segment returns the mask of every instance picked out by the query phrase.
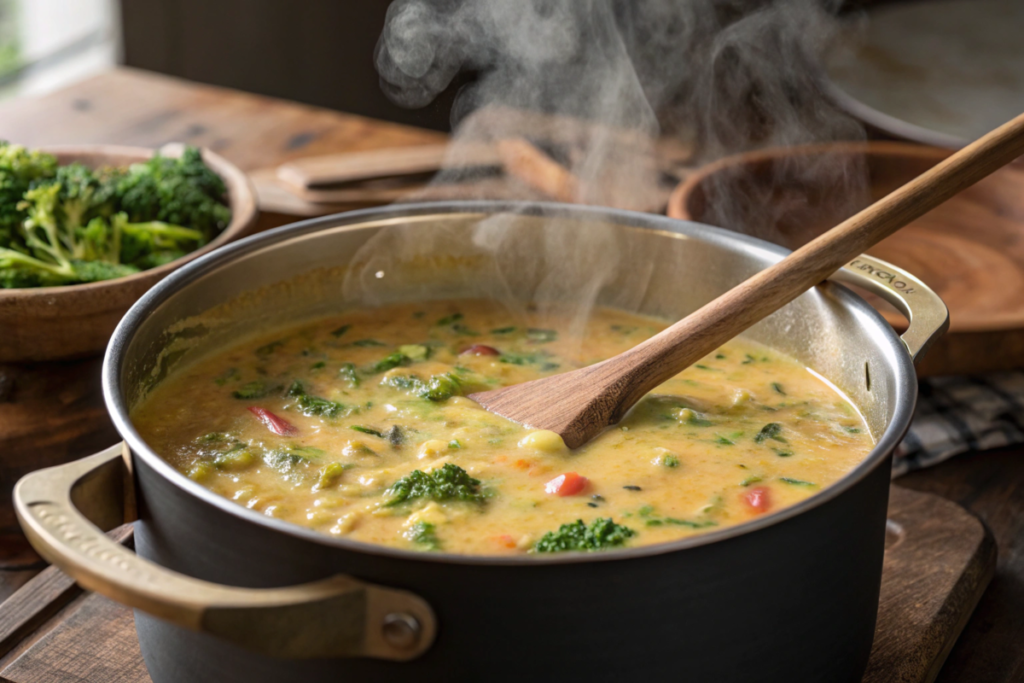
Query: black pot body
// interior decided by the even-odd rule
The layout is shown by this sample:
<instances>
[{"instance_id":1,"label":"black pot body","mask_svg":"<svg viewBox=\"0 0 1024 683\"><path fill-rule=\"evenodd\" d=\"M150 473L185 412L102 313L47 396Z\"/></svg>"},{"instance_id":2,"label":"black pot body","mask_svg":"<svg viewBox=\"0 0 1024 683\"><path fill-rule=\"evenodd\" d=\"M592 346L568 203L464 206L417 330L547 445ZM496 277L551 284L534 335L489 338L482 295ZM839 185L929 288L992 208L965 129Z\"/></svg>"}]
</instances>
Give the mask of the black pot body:
<instances>
[{"instance_id":1,"label":"black pot body","mask_svg":"<svg viewBox=\"0 0 1024 683\"><path fill-rule=\"evenodd\" d=\"M408 664L364 659L293 661L270 658L135 612L142 653L155 683L309 683L421 681L572 681L859 682L872 644L879 592L890 469L883 465L836 498L808 512L753 533L686 550L615 561L514 566L420 562L327 547L251 525L187 495L136 458L136 476L145 509L136 529L137 553L162 565L202 579L247 587L284 586L342 573L413 591L427 600L437 612L440 633L426 655Z\"/></svg>"},{"instance_id":2,"label":"black pot body","mask_svg":"<svg viewBox=\"0 0 1024 683\"><path fill-rule=\"evenodd\" d=\"M749 336L798 358L843 389L861 409L878 442L874 451L844 479L802 503L745 524L673 543L581 558L482 559L381 549L326 537L266 518L219 497L177 473L148 448L131 425L128 411L148 383L159 382L168 370L167 350L187 360L194 344L214 342L266 323L269 310L286 310L295 316L332 311L337 288L288 280L319 268L330 277L345 254L354 254L383 227L409 222L409 240L433 230L469 235L477 221L514 214L515 228L538 239L552 229L575 231L590 224L615 225L628 256L621 278L608 282L609 305L645 271L651 284L631 305L648 314L681 317L784 255L777 246L696 224L597 208L466 203L412 206L355 213L308 222L251 238L199 259L163 281L134 306L113 336L104 368L105 397L115 423L132 450L141 518L136 529L137 553L158 564L200 579L243 587L287 586L343 573L380 585L409 590L425 599L437 613L438 638L423 656L406 663L366 659L284 660L242 650L219 639L178 628L139 612L135 615L142 652L155 683L322 683L344 681L716 681L857 682L861 677L871 648L880 585L891 457L911 418L917 388L908 353L887 323L862 300L835 284L813 289L748 331ZM444 297L479 280L433 266L395 297L412 296L448 277ZM203 313L231 302L230 314L204 320Z\"/></svg>"}]
</instances>

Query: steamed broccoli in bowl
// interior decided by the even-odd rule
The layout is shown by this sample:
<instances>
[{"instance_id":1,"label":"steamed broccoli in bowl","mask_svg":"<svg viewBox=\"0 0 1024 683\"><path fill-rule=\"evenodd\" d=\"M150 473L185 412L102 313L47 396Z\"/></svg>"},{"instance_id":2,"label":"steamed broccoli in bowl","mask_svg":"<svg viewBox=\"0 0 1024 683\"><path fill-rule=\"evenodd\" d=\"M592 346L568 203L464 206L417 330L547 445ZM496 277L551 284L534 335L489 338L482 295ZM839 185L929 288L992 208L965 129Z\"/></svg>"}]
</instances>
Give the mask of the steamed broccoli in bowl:
<instances>
[{"instance_id":1,"label":"steamed broccoli in bowl","mask_svg":"<svg viewBox=\"0 0 1024 683\"><path fill-rule=\"evenodd\" d=\"M226 190L223 180L206 165L198 148L186 147L179 159L155 155L149 160L123 168L107 167L93 170L77 162L60 167L54 155L0 141L0 289L78 284L118 278L168 263L210 242L231 222L231 210L224 202Z\"/></svg>"}]
</instances>

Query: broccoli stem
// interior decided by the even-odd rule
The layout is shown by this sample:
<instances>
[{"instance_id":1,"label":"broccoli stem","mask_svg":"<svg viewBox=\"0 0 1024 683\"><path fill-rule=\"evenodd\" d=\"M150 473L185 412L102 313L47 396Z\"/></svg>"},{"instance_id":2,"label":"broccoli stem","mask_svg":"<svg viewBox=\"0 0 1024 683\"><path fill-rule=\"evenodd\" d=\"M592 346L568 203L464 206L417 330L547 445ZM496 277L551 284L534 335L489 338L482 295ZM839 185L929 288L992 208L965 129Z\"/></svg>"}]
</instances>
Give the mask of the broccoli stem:
<instances>
[{"instance_id":1,"label":"broccoli stem","mask_svg":"<svg viewBox=\"0 0 1024 683\"><path fill-rule=\"evenodd\" d=\"M51 264L15 250L0 247L0 267L8 267L23 268L29 270L40 270L56 276L68 279L74 278L75 274L70 264L64 265Z\"/></svg>"},{"instance_id":2,"label":"broccoli stem","mask_svg":"<svg viewBox=\"0 0 1024 683\"><path fill-rule=\"evenodd\" d=\"M148 221L150 222L130 223L125 223L121 225L122 230L129 232L148 232L155 235L171 238L177 240L187 240L196 242L202 244L204 240L204 236L201 231L159 221Z\"/></svg>"}]
</instances>

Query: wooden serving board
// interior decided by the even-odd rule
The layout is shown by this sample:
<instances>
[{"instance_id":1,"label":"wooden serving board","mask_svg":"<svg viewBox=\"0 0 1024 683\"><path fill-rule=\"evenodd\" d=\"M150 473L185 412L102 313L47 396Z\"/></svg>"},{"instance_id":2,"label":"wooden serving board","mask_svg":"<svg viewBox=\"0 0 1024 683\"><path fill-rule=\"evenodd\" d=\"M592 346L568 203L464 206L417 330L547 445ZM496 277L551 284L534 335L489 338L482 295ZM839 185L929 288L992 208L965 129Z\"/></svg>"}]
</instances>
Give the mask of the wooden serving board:
<instances>
[{"instance_id":1,"label":"wooden serving board","mask_svg":"<svg viewBox=\"0 0 1024 683\"><path fill-rule=\"evenodd\" d=\"M891 490L887 543L875 641L864 683L932 683L994 573L996 551L994 540L979 520L961 507L938 496L893 486ZM7 683L79 683L86 680L107 683L151 683L140 654L131 610L98 595L79 591L66 575L51 567L27 583L0 606L0 681ZM131 543L130 533L124 528L110 532L124 542Z\"/></svg>"}]
</instances>

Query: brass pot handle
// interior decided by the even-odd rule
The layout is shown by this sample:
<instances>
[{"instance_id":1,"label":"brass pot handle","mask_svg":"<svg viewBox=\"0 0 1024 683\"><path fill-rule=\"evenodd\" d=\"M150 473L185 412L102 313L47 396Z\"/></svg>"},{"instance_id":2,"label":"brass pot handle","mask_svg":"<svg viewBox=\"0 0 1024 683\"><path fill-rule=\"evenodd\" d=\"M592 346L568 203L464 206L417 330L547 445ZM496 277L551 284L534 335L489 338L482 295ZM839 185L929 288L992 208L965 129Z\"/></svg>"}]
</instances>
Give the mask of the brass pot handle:
<instances>
[{"instance_id":1,"label":"brass pot handle","mask_svg":"<svg viewBox=\"0 0 1024 683\"><path fill-rule=\"evenodd\" d=\"M919 279L896 266L877 258L861 255L836 272L829 280L856 285L879 296L897 308L909 321L908 328L901 338L915 364L934 342L949 328L949 311L940 297Z\"/></svg>"},{"instance_id":2,"label":"brass pot handle","mask_svg":"<svg viewBox=\"0 0 1024 683\"><path fill-rule=\"evenodd\" d=\"M14 492L15 508L23 530L37 552L77 581L83 587L177 625L215 635L250 650L285 658L362 657L409 661L429 649L436 632L435 614L424 600L410 592L383 587L342 575L311 583L282 588L252 589L221 585L185 576L143 559L104 535L101 530L115 527L125 520L125 492L133 491L125 446L119 445L80 460L32 473L19 480Z\"/></svg>"}]
</instances>

